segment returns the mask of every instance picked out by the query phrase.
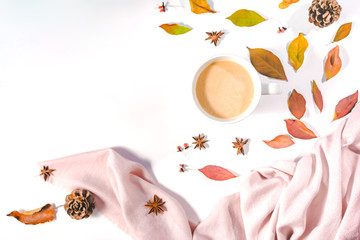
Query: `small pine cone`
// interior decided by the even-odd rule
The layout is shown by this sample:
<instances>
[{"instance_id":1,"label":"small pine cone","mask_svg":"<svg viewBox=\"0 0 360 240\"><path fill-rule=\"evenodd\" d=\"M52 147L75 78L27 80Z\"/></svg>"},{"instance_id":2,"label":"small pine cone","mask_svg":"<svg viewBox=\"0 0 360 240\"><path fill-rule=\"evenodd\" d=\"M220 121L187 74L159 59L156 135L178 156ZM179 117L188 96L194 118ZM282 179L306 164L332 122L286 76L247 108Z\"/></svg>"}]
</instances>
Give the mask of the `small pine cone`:
<instances>
[{"instance_id":1,"label":"small pine cone","mask_svg":"<svg viewBox=\"0 0 360 240\"><path fill-rule=\"evenodd\" d=\"M90 191L81 189L79 189L72 191L71 194L67 195L65 201L66 199L66 202L64 206L66 212L70 217L78 220L89 217L92 213L95 207L94 197L90 194Z\"/></svg>"},{"instance_id":2,"label":"small pine cone","mask_svg":"<svg viewBox=\"0 0 360 240\"><path fill-rule=\"evenodd\" d=\"M340 16L340 13L342 9L341 7L336 0L313 0L312 4L309 8L309 22L321 28L326 27L330 25L335 21L337 21Z\"/></svg>"}]
</instances>

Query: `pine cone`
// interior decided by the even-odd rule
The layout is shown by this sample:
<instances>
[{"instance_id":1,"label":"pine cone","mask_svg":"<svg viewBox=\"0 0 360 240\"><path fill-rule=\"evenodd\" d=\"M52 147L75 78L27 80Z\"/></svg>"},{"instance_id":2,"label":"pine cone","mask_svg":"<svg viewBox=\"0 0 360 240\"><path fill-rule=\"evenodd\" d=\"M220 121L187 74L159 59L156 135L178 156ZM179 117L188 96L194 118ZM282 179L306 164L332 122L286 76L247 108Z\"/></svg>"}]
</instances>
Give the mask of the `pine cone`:
<instances>
[{"instance_id":1,"label":"pine cone","mask_svg":"<svg viewBox=\"0 0 360 240\"><path fill-rule=\"evenodd\" d=\"M67 195L65 201L66 199L66 202L64 206L65 210L70 217L78 220L89 217L92 213L95 207L95 203L93 197L88 190L78 189L73 191L72 190L71 194Z\"/></svg>"},{"instance_id":2,"label":"pine cone","mask_svg":"<svg viewBox=\"0 0 360 240\"><path fill-rule=\"evenodd\" d=\"M313 0L312 4L309 8L309 22L312 23L321 28L331 25L333 22L338 20L342 8L341 7L336 0Z\"/></svg>"}]
</instances>

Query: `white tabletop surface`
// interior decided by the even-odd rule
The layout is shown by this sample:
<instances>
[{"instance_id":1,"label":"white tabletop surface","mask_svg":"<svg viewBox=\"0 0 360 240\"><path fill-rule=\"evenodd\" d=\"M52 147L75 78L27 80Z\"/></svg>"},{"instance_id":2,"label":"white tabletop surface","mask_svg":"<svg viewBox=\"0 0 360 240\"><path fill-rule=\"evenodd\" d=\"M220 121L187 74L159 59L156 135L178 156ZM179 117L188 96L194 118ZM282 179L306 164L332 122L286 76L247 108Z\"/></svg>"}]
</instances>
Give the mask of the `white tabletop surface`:
<instances>
[{"instance_id":1,"label":"white tabletop surface","mask_svg":"<svg viewBox=\"0 0 360 240\"><path fill-rule=\"evenodd\" d=\"M71 219L60 209L54 222L29 227L5 215L12 211L21 209L32 210L48 203L63 204L67 192L43 181L39 176L38 162L103 148L112 147L125 149L129 158L143 163L161 185L177 198L184 207L189 219L196 223L207 217L221 197L236 192L240 180L252 169L268 165L277 160L292 159L311 150L315 140L295 140L295 145L281 150L275 150L265 145L262 141L271 139L277 135L287 133L284 120L292 117L287 106L288 93L294 89L305 96L308 110L302 120L320 136L331 133L339 121L332 122L335 105L342 98L360 89L359 70L359 0L338 0L343 9L339 21L324 29L318 29L307 21L307 13L311 0L301 0L283 11L277 7L281 0L240 1L236 0L209 1L217 13L196 15L190 12L187 1L170 0L168 4L179 6L161 14L157 8L162 1L128 0L78 0L33 1L19 0L1 0L0 5L0 157L2 164L0 168L1 191L0 206L0 239L129 239L124 233L99 213L85 220L77 221ZM261 81L265 83L276 82L281 85L282 94L273 96L262 96L258 106L251 116L240 122L232 124L221 124L210 121L197 108L193 101L191 88L194 74L201 64L214 55L225 53L236 54L249 61L247 47L269 49L280 58L288 78L288 82L271 79L261 75ZM347 22L354 22L352 31L348 37L338 43L343 64L340 73L328 81L323 83L324 61L329 50L337 44L329 44L339 26ZM238 174L239 178L221 182L209 180L198 172L179 173L179 163L185 163L194 168L215 164L229 169ZM309 44L303 65L296 73L287 61L287 46L301 32L305 34ZM240 28L225 19L238 9L254 10L270 20L249 28ZM189 150L185 154L176 152L176 147L186 142L192 143L192 135L205 134L209 140L208 149L201 151ZM166 33L158 26L165 23L181 23L191 27L192 31L175 37ZM324 111L320 114L313 102L311 92L311 80L316 80L324 99ZM237 154L231 143L237 137L250 139L245 157ZM217 47L204 40L207 36L204 32L224 30L225 34ZM278 34L276 29L281 26L289 27L285 33Z\"/></svg>"}]
</instances>

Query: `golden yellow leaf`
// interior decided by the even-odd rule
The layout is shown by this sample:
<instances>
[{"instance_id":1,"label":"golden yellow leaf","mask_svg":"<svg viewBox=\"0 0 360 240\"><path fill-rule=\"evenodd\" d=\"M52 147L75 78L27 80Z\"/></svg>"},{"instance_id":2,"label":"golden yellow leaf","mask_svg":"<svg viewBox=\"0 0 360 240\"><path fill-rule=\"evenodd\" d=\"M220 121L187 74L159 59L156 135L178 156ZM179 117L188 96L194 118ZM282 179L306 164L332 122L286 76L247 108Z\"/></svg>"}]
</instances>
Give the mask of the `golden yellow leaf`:
<instances>
[{"instance_id":1,"label":"golden yellow leaf","mask_svg":"<svg viewBox=\"0 0 360 240\"><path fill-rule=\"evenodd\" d=\"M216 11L212 10L206 0L189 0L191 8L191 11L196 14L209 13L216 13Z\"/></svg>"},{"instance_id":2,"label":"golden yellow leaf","mask_svg":"<svg viewBox=\"0 0 360 240\"><path fill-rule=\"evenodd\" d=\"M304 59L304 54L308 46L308 42L301 32L298 36L298 37L293 40L290 44L288 50L289 61L292 66L295 70L296 71L300 68L303 63Z\"/></svg>"}]
</instances>

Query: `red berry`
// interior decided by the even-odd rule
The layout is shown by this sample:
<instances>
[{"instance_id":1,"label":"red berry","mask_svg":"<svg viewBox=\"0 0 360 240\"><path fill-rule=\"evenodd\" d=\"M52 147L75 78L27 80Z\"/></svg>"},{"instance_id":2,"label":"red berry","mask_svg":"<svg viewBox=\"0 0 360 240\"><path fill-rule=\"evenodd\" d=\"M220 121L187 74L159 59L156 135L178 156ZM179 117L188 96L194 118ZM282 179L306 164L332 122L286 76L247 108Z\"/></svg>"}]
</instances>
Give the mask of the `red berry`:
<instances>
[{"instance_id":1,"label":"red berry","mask_svg":"<svg viewBox=\"0 0 360 240\"><path fill-rule=\"evenodd\" d=\"M179 172L184 172L184 170L185 169L181 168L180 167Z\"/></svg>"},{"instance_id":2,"label":"red berry","mask_svg":"<svg viewBox=\"0 0 360 240\"><path fill-rule=\"evenodd\" d=\"M184 164L180 164L178 165L182 168L184 168Z\"/></svg>"}]
</instances>

